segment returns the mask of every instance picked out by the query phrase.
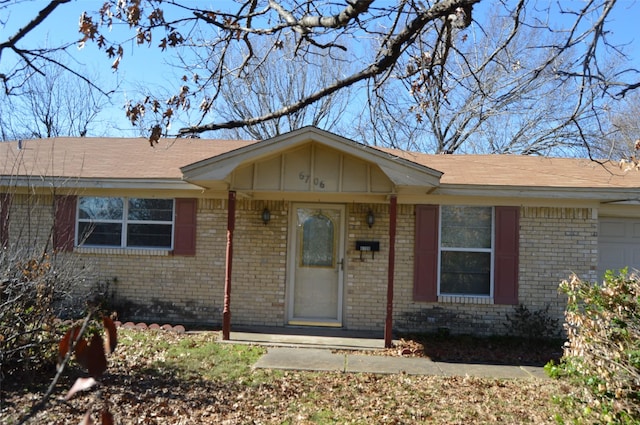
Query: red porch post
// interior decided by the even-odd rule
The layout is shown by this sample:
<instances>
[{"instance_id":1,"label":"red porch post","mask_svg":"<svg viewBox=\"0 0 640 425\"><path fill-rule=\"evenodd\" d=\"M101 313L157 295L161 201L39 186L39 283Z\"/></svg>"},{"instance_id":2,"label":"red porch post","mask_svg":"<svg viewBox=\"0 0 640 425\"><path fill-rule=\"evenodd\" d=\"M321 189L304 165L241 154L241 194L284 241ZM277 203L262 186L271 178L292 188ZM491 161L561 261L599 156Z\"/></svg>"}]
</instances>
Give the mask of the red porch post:
<instances>
[{"instance_id":1,"label":"red porch post","mask_svg":"<svg viewBox=\"0 0 640 425\"><path fill-rule=\"evenodd\" d=\"M395 246L396 232L397 210L397 197L393 194L390 199L389 212L389 247L388 270L387 304L386 313L386 318L384 334L385 348L392 348L393 306L394 282L395 260Z\"/></svg>"},{"instance_id":2,"label":"red porch post","mask_svg":"<svg viewBox=\"0 0 640 425\"><path fill-rule=\"evenodd\" d=\"M224 289L223 325L222 330L223 336L223 340L230 340L230 335L231 316L230 305L231 288L232 276L233 244L233 233L235 226L236 191L229 191L228 198L228 214L227 235L226 258L225 284Z\"/></svg>"}]
</instances>

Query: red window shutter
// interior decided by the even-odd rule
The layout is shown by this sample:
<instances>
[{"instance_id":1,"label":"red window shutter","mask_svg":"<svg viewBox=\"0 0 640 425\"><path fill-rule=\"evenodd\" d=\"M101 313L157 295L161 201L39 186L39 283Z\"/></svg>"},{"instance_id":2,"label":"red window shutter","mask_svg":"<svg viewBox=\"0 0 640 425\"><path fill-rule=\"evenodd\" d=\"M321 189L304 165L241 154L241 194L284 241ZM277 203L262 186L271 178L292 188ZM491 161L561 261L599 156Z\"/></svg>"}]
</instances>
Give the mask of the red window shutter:
<instances>
[{"instance_id":1,"label":"red window shutter","mask_svg":"<svg viewBox=\"0 0 640 425\"><path fill-rule=\"evenodd\" d=\"M53 238L54 249L57 251L68 252L72 251L74 246L77 196L56 196L54 200L55 216Z\"/></svg>"},{"instance_id":2,"label":"red window shutter","mask_svg":"<svg viewBox=\"0 0 640 425\"><path fill-rule=\"evenodd\" d=\"M514 305L518 304L519 244L519 219L520 211L519 207L495 207L495 252L494 275L494 303Z\"/></svg>"},{"instance_id":3,"label":"red window shutter","mask_svg":"<svg viewBox=\"0 0 640 425\"><path fill-rule=\"evenodd\" d=\"M175 215L174 246L173 255L196 255L196 226L197 204L197 199L193 198L177 198L175 204Z\"/></svg>"},{"instance_id":4,"label":"red window shutter","mask_svg":"<svg viewBox=\"0 0 640 425\"><path fill-rule=\"evenodd\" d=\"M418 205L416 208L415 256L414 263L414 301L437 302L437 276L438 254L439 207L436 205Z\"/></svg>"},{"instance_id":5,"label":"red window shutter","mask_svg":"<svg viewBox=\"0 0 640 425\"><path fill-rule=\"evenodd\" d=\"M0 248L4 248L8 246L9 242L9 222L10 208L12 201L12 195L8 193L0 194Z\"/></svg>"}]
</instances>

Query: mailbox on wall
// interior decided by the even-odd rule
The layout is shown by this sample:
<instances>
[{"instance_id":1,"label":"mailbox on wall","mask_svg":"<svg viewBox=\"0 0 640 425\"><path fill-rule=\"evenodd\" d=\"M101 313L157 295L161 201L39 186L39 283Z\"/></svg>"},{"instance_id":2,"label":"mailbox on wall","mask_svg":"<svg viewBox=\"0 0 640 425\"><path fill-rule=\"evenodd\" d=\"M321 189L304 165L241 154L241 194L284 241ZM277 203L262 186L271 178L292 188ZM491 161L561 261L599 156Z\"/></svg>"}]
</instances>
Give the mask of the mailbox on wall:
<instances>
[{"instance_id":1,"label":"mailbox on wall","mask_svg":"<svg viewBox=\"0 0 640 425\"><path fill-rule=\"evenodd\" d=\"M374 256L374 253L380 250L380 246L379 241L356 241L356 250L361 252L360 253L360 259L363 260L362 256L363 252L371 252L372 258L373 260Z\"/></svg>"}]
</instances>

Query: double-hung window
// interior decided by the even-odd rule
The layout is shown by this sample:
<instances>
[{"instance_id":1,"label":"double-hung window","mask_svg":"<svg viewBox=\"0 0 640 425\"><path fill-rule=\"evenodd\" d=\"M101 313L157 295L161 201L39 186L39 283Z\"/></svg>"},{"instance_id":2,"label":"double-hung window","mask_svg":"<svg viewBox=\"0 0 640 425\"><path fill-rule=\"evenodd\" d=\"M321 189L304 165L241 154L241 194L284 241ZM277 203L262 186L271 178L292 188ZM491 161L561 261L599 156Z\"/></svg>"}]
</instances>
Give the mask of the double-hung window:
<instances>
[{"instance_id":1,"label":"double-hung window","mask_svg":"<svg viewBox=\"0 0 640 425\"><path fill-rule=\"evenodd\" d=\"M461 296L483 303L506 304L516 305L518 301L519 247L519 224L520 208L515 206L417 205L416 210L416 231L414 280L414 300L429 302L459 302Z\"/></svg>"},{"instance_id":2,"label":"double-hung window","mask_svg":"<svg viewBox=\"0 0 640 425\"><path fill-rule=\"evenodd\" d=\"M439 295L492 296L493 234L494 216L492 207L444 205L440 209L441 214L440 221L439 272Z\"/></svg>"},{"instance_id":3,"label":"double-hung window","mask_svg":"<svg viewBox=\"0 0 640 425\"><path fill-rule=\"evenodd\" d=\"M107 247L172 249L173 243L174 211L174 199L168 199L126 198L114 197L80 197L78 203L78 214L77 245L82 246Z\"/></svg>"}]
</instances>

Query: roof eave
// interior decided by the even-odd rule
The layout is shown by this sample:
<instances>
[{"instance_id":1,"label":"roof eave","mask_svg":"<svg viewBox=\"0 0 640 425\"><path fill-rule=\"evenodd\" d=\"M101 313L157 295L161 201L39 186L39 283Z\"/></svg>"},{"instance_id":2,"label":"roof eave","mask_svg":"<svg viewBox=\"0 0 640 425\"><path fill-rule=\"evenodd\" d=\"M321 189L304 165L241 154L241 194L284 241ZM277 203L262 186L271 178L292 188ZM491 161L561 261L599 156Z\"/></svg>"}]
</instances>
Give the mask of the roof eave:
<instances>
[{"instance_id":1,"label":"roof eave","mask_svg":"<svg viewBox=\"0 0 640 425\"><path fill-rule=\"evenodd\" d=\"M496 197L558 199L587 200L593 200L601 202L614 202L622 200L637 199L639 195L640 188L624 187L603 188L585 187L551 187L529 186L502 186L474 185L460 185L442 184L432 192L433 195L464 196Z\"/></svg>"},{"instance_id":2,"label":"roof eave","mask_svg":"<svg viewBox=\"0 0 640 425\"><path fill-rule=\"evenodd\" d=\"M179 179L134 179L118 178L90 179L70 177L47 177L43 178L35 177L6 177L2 176L0 179L0 186L9 187L57 188L76 189L134 189L157 190L202 190L202 187Z\"/></svg>"}]
</instances>

